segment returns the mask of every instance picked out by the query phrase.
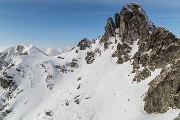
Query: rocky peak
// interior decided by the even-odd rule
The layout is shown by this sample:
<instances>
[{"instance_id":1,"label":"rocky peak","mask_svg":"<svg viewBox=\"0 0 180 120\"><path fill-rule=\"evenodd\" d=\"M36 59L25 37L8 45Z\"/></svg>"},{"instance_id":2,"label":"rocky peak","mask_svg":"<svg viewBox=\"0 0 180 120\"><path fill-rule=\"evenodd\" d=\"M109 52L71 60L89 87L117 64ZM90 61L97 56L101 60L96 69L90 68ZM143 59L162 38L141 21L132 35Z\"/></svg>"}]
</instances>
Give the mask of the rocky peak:
<instances>
[{"instance_id":1,"label":"rocky peak","mask_svg":"<svg viewBox=\"0 0 180 120\"><path fill-rule=\"evenodd\" d=\"M90 47L91 42L86 38L84 38L79 42L78 47L81 49L79 50L84 50L88 47Z\"/></svg>"},{"instance_id":2,"label":"rocky peak","mask_svg":"<svg viewBox=\"0 0 180 120\"><path fill-rule=\"evenodd\" d=\"M109 19L108 17L107 23L105 27L105 30L109 36L114 36L115 34L114 29L115 31L115 24L113 20L114 19L110 17Z\"/></svg>"},{"instance_id":3,"label":"rocky peak","mask_svg":"<svg viewBox=\"0 0 180 120\"><path fill-rule=\"evenodd\" d=\"M121 9L120 13L115 13L115 25L116 31L119 30L119 31L116 36L120 36L121 40L117 45L122 47L117 47L117 49L113 55L111 56L115 57L119 58L118 59L117 63L121 64L127 61L128 60L130 60L130 56L127 54L131 52L131 50L130 46L134 44L135 41L138 41L139 46L141 46L149 39L152 32L155 28L155 27L152 22L150 22L145 12L141 7L141 6L135 3L131 3L123 6L122 11ZM124 45L128 45L129 46L125 48L129 48L129 50L124 50L124 52L122 52L124 47L123 47ZM118 62L119 61L121 62Z\"/></svg>"},{"instance_id":4,"label":"rocky peak","mask_svg":"<svg viewBox=\"0 0 180 120\"><path fill-rule=\"evenodd\" d=\"M116 28L120 28L120 13L116 12L118 13L115 13L115 24Z\"/></svg>"},{"instance_id":5,"label":"rocky peak","mask_svg":"<svg viewBox=\"0 0 180 120\"><path fill-rule=\"evenodd\" d=\"M107 19L107 22L105 28L105 32L103 36L102 37L100 42L104 42L108 41L109 38L113 36L115 36L115 24L113 20L114 19L110 17L110 18Z\"/></svg>"},{"instance_id":6,"label":"rocky peak","mask_svg":"<svg viewBox=\"0 0 180 120\"><path fill-rule=\"evenodd\" d=\"M162 69L161 73L150 83L150 87L144 100L145 102L144 110L150 113L162 113L166 112L170 108L175 108L180 109L180 88L179 71L180 61L179 63L180 53L180 39L176 38L171 32L162 27L157 27L151 22L149 20L145 12L141 7L141 6L135 3L131 3L123 6L121 12L115 14L115 29L119 29L119 33L117 33L115 33L117 38L117 34L119 34L121 41L118 42L116 51L112 55L112 57L117 57L117 63L122 64L127 61L133 59L133 71L135 74L134 81L141 82L141 80L146 80L151 74L155 69ZM132 51L131 44L132 46L136 40L138 43L138 51L135 53L133 58L128 54ZM166 67L170 65L172 67Z\"/></svg>"},{"instance_id":7,"label":"rocky peak","mask_svg":"<svg viewBox=\"0 0 180 120\"><path fill-rule=\"evenodd\" d=\"M123 41L126 41L132 44L132 42L138 39L143 40L147 39L149 36L151 32L154 28L155 27L152 22L150 22L145 12L141 7L141 6L135 3L132 3L124 5L120 13L120 35L123 39Z\"/></svg>"},{"instance_id":8,"label":"rocky peak","mask_svg":"<svg viewBox=\"0 0 180 120\"><path fill-rule=\"evenodd\" d=\"M22 45L18 45L16 48L17 52L21 53L24 49L25 47Z\"/></svg>"},{"instance_id":9,"label":"rocky peak","mask_svg":"<svg viewBox=\"0 0 180 120\"><path fill-rule=\"evenodd\" d=\"M122 42L126 42L130 44L133 44L134 41L140 40L139 43L140 44L145 40L149 38L150 35L155 27L155 25L150 21L149 20L145 12L142 8L141 6L136 3L131 3L123 6L122 11L121 9L120 13L115 13L115 22L114 22L112 17L108 18L107 23L105 27L105 32L100 42L104 42L108 41L110 37L116 36L116 35L121 37L122 38ZM120 32L115 32L118 31Z\"/></svg>"}]
</instances>

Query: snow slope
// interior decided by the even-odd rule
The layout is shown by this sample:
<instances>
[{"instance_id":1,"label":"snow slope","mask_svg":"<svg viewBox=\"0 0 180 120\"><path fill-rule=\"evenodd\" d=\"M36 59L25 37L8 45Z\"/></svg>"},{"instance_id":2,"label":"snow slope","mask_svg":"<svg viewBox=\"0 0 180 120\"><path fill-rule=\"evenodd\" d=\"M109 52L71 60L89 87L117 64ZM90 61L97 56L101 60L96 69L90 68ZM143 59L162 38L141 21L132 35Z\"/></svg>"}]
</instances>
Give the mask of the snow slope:
<instances>
[{"instance_id":1,"label":"snow slope","mask_svg":"<svg viewBox=\"0 0 180 120\"><path fill-rule=\"evenodd\" d=\"M15 65L5 71L11 76L18 86L12 93L13 99L6 99L5 103L0 102L0 106L8 104L3 111L7 110L11 111L4 116L2 120L80 120L78 119L85 120L171 120L177 116L180 111L178 110L170 110L166 113L162 114L147 114L143 109L144 104L143 99L145 94L148 89L148 83L156 76L160 73L160 69L156 69L149 78L139 83L133 82L134 75L132 72L132 62L129 61L121 65L116 63L116 58L112 58L111 56L116 49L117 43L115 45L115 38L111 38L110 41L112 43L107 50L104 50L104 46L99 43L99 39L96 40L95 44L92 44L91 48L86 48L86 50L80 50L77 54L76 50L80 49L77 47L68 52L63 53L57 56L48 56L44 53L32 45L25 48L23 52L27 51L29 55L18 55L13 57L11 63ZM91 64L86 64L85 57L88 51L96 51L98 48L102 53L96 53L95 61ZM138 49L137 42L132 46L131 57ZM68 65L74 60L79 65L76 67L72 67ZM5 98L1 92L5 90L1 88L0 89L1 98ZM62 72L62 67L68 71ZM13 52L8 56L13 56ZM2 110L0 114L2 118Z\"/></svg>"}]
</instances>

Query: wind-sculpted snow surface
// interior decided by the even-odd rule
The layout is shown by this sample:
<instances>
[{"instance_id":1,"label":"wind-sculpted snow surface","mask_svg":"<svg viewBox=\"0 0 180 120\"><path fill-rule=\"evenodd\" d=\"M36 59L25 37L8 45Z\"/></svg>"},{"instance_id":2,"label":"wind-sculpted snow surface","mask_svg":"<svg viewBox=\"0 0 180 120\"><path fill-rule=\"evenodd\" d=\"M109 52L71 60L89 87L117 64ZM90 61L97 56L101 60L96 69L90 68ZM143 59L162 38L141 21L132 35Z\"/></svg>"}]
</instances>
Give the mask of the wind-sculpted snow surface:
<instances>
[{"instance_id":1,"label":"wind-sculpted snow surface","mask_svg":"<svg viewBox=\"0 0 180 120\"><path fill-rule=\"evenodd\" d=\"M147 51L141 51L141 47L144 39L141 34L132 40L125 41L131 36L125 34L128 33L128 28L122 36L120 30L122 24L118 24L117 21L113 24L117 24L112 29L111 25L105 29L111 28L110 32L106 32L105 36L95 39L91 42L86 38L81 41L78 45L67 52L62 53L56 56L49 56L33 45L12 47L2 51L0 55L0 63L1 67L0 72L0 93L1 97L0 102L0 120L172 120L176 118L180 112L177 108L177 102L173 104L175 106L169 106L165 104L169 109L160 113L158 111L162 106L155 107L156 100L164 101L162 96L157 98L151 94L157 94L159 93L165 96L161 86L165 84L164 89L168 88L168 95L171 95L172 90L176 95L177 101L179 86L178 79L174 79L174 82L169 82L169 75L167 79L162 77L165 72L163 67L148 66L151 64L143 65L141 61L135 64L136 56L138 52L143 54ZM151 35L153 29L149 29L150 22L147 22L148 27L141 28L145 29L147 34ZM123 9L127 7L130 8L140 6L136 4L128 4L123 7ZM172 66L170 70L173 70L178 67L174 64L167 66L167 63L164 67L168 67ZM143 15L146 13L140 9L138 9ZM170 83L173 83L174 87L170 89ZM177 76L177 72L171 74L175 77ZM172 102L172 99L166 96L167 99ZM160 85L155 84L157 79ZM153 110L156 114L150 114ZM147 16L143 17L147 21ZM134 18L132 19L136 21L138 19ZM126 11L132 12L130 9ZM109 33L113 32L113 36ZM53 55L52 50L50 55ZM138 61L140 58L136 57ZM151 38L148 35L147 38ZM164 80L167 83L163 83ZM130 24L133 25L132 21ZM152 67L155 69L150 69Z\"/></svg>"}]
</instances>

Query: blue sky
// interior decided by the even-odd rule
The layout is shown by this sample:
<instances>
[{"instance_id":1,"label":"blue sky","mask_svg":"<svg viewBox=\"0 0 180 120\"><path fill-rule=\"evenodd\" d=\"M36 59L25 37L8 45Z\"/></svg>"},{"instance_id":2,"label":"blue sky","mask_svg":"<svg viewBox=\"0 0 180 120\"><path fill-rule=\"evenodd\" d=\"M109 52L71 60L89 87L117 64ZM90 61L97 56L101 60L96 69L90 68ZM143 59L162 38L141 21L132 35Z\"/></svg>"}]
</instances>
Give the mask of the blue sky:
<instances>
[{"instance_id":1,"label":"blue sky","mask_svg":"<svg viewBox=\"0 0 180 120\"><path fill-rule=\"evenodd\" d=\"M163 26L173 32L176 36L180 36L180 0L173 0L172 2L163 0L100 0L0 0L0 45L12 45L23 44L27 45L29 44L33 44L37 46L53 46L58 47L73 46L77 44L82 38L86 37L90 39L96 38L104 33L104 28L106 21L108 17L113 17L115 12L119 12L124 4L132 2L136 2L140 4L144 9L148 15L149 19L154 22L158 26Z\"/></svg>"}]
</instances>

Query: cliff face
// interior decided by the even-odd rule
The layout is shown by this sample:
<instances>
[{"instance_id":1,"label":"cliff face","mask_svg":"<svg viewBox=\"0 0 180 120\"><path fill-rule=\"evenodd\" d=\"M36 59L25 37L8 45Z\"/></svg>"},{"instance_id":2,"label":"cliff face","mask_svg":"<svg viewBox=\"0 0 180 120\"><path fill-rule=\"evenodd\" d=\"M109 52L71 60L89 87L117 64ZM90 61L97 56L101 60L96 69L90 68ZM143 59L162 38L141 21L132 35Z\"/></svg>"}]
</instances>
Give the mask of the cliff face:
<instances>
[{"instance_id":1,"label":"cliff face","mask_svg":"<svg viewBox=\"0 0 180 120\"><path fill-rule=\"evenodd\" d=\"M130 60L131 56L129 56L130 50L131 52L131 47L129 46L134 45L135 41L136 43L137 41L138 45L143 46L143 43L144 45L146 40L147 42L149 38L155 28L155 25L150 21L149 20L145 12L140 5L139 5L135 3L131 3L123 6L122 11L121 9L120 13L115 13L115 23L114 31L115 35L110 35L110 33L107 37L107 33L108 33L113 30L111 29L105 29L105 33L103 37L104 40L104 38L106 39L105 41L107 44L107 39L114 36L119 37L121 40L121 42L118 42L118 46L116 51L115 52L112 56L115 57L119 58L118 59L117 63L121 64L129 60ZM110 28L108 27L107 26L108 24L108 22L105 28ZM136 61L135 59L135 64L137 64ZM112 22L110 23L114 23L114 22Z\"/></svg>"},{"instance_id":2,"label":"cliff face","mask_svg":"<svg viewBox=\"0 0 180 120\"><path fill-rule=\"evenodd\" d=\"M119 20L120 26L120 30L119 30L122 41L125 41L132 44L132 42L138 40L136 39L140 39L142 41L148 38L150 34L150 33L154 28L155 26L149 20L146 14L142 8L141 7L141 6L135 3L130 3L132 4L128 4L123 7L120 13L120 22Z\"/></svg>"},{"instance_id":3,"label":"cliff face","mask_svg":"<svg viewBox=\"0 0 180 120\"><path fill-rule=\"evenodd\" d=\"M145 100L145 104L144 109L149 113L162 113L166 112L170 108L176 109L180 109L180 95L179 97L180 91L180 79L179 81L180 76L179 71L180 73L180 61L176 61L176 59L173 64L168 67L162 69L161 74L154 79L150 84L149 82L150 87L144 100Z\"/></svg>"},{"instance_id":4,"label":"cliff face","mask_svg":"<svg viewBox=\"0 0 180 120\"><path fill-rule=\"evenodd\" d=\"M117 57L117 62L115 63L122 64L130 60L132 61L133 68L133 72L136 74L133 80L139 82L149 77L154 70L158 69L162 69L161 74L153 80L155 82L151 82L150 87L144 100L145 104L144 109L149 113L161 113L165 112L170 108L180 108L179 104L180 102L180 95L179 97L180 89L180 81L178 73L179 73L179 67L180 61L179 63L180 53L180 39L176 38L171 32L162 27L156 27L148 18L145 12L141 7L141 6L135 3L131 3L124 6L123 7L120 13L115 13L115 23L112 19L108 20L103 38L107 38L104 43L108 43L108 38L116 36L116 37L120 38L120 41L117 41L117 47L116 51L112 55L112 57ZM138 44L138 49L134 56L130 56L130 54L132 49L131 45ZM114 24L108 24L112 22ZM108 34L112 32L114 34ZM166 68L170 65L171 67Z\"/></svg>"}]
</instances>

